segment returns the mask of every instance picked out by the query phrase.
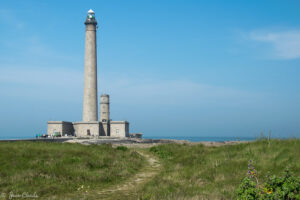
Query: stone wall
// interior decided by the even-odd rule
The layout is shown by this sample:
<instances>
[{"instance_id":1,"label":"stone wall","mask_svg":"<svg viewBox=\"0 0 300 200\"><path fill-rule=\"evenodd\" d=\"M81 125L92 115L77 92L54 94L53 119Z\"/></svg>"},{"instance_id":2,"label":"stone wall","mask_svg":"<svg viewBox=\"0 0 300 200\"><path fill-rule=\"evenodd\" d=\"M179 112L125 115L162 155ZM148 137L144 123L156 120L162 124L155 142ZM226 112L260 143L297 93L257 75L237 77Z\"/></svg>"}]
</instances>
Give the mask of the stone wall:
<instances>
[{"instance_id":1,"label":"stone wall","mask_svg":"<svg viewBox=\"0 0 300 200\"><path fill-rule=\"evenodd\" d=\"M129 137L129 123L126 121L111 121L110 124L110 136L115 137Z\"/></svg>"},{"instance_id":2,"label":"stone wall","mask_svg":"<svg viewBox=\"0 0 300 200\"><path fill-rule=\"evenodd\" d=\"M97 121L93 122L74 122L73 124L75 131L77 137L94 136L99 136L100 134L101 127L101 123Z\"/></svg>"},{"instance_id":3,"label":"stone wall","mask_svg":"<svg viewBox=\"0 0 300 200\"><path fill-rule=\"evenodd\" d=\"M84 76L84 88L83 109L83 121L85 122L89 122L98 121L98 108L97 85L97 56L96 33L96 24L98 23L88 23L90 24L86 24L86 30L85 35L86 33L85 42L85 53Z\"/></svg>"},{"instance_id":4,"label":"stone wall","mask_svg":"<svg viewBox=\"0 0 300 200\"><path fill-rule=\"evenodd\" d=\"M58 133L63 136L68 135L72 135L76 134L77 137L96 136L101 136L122 137L129 137L129 123L126 121L111 121L108 123L102 123L98 121L90 122L77 122L55 121L48 121L48 135L53 135L54 133Z\"/></svg>"},{"instance_id":5,"label":"stone wall","mask_svg":"<svg viewBox=\"0 0 300 200\"><path fill-rule=\"evenodd\" d=\"M49 135L53 135L55 133L59 133L61 135L73 135L74 131L72 122L60 121L48 121L48 127L47 134Z\"/></svg>"},{"instance_id":6,"label":"stone wall","mask_svg":"<svg viewBox=\"0 0 300 200\"><path fill-rule=\"evenodd\" d=\"M47 134L49 135L53 135L55 133L60 132L58 133L62 134L62 121L48 121L48 125Z\"/></svg>"},{"instance_id":7,"label":"stone wall","mask_svg":"<svg viewBox=\"0 0 300 200\"><path fill-rule=\"evenodd\" d=\"M109 122L110 118L110 114L109 101L109 95L105 94L102 94L100 98L100 121L103 122Z\"/></svg>"}]
</instances>

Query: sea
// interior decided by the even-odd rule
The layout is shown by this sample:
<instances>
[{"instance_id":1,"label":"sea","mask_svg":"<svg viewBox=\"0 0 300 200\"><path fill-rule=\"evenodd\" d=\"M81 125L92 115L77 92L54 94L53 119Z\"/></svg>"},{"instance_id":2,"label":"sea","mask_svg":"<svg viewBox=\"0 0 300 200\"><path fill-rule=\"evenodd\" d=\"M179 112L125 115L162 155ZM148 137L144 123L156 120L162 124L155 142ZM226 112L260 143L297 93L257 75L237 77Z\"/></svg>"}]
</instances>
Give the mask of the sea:
<instances>
[{"instance_id":1,"label":"sea","mask_svg":"<svg viewBox=\"0 0 300 200\"><path fill-rule=\"evenodd\" d=\"M205 141L216 142L235 141L251 141L256 139L258 138L252 137L210 137L198 136L200 137L192 136L175 136L177 137L165 136L160 137L154 136L145 136L142 138L147 139L170 139L181 140L185 140L193 142L198 142ZM22 136L24 137L0 137L0 140L17 139L34 139L34 137Z\"/></svg>"},{"instance_id":2,"label":"sea","mask_svg":"<svg viewBox=\"0 0 300 200\"><path fill-rule=\"evenodd\" d=\"M205 136L198 137L194 136L188 137L190 136L185 136L167 137L151 137L145 136L144 139L169 139L182 140L186 140L192 142L199 142L203 141L216 142L235 141L251 141L256 139L257 138L251 137L203 137Z\"/></svg>"}]
</instances>

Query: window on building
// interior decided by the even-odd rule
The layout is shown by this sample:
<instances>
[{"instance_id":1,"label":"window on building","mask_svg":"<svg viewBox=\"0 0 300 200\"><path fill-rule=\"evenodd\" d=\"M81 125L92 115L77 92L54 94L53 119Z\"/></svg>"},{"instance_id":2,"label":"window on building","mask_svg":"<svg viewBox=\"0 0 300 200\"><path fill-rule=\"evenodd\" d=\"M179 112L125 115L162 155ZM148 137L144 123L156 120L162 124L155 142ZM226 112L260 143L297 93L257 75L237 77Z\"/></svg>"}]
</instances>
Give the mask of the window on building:
<instances>
[{"instance_id":1,"label":"window on building","mask_svg":"<svg viewBox=\"0 0 300 200\"><path fill-rule=\"evenodd\" d=\"M119 129L116 129L116 134L119 134Z\"/></svg>"}]
</instances>

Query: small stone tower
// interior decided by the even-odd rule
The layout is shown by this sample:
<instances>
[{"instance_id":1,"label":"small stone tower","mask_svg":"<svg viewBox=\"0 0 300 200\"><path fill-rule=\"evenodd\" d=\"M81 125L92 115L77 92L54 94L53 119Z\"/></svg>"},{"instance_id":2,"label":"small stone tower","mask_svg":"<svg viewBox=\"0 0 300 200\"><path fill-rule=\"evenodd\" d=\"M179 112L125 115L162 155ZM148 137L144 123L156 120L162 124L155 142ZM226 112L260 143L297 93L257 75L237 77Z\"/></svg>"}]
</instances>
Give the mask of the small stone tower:
<instances>
[{"instance_id":1,"label":"small stone tower","mask_svg":"<svg viewBox=\"0 0 300 200\"><path fill-rule=\"evenodd\" d=\"M83 110L83 122L87 122L98 121L98 113L97 90L97 53L96 36L97 22L95 18L95 14L93 10L90 9L87 14L87 17L85 23L86 27L85 36L85 52L84 75L84 87Z\"/></svg>"},{"instance_id":2,"label":"small stone tower","mask_svg":"<svg viewBox=\"0 0 300 200\"><path fill-rule=\"evenodd\" d=\"M110 116L109 99L109 95L106 94L102 94L100 98L100 121L103 122L109 122L110 120Z\"/></svg>"},{"instance_id":3,"label":"small stone tower","mask_svg":"<svg viewBox=\"0 0 300 200\"><path fill-rule=\"evenodd\" d=\"M110 110L109 105L110 107L109 99L109 95L105 94L102 94L100 97L100 121L102 124L103 130L101 132L103 133L100 135L110 136Z\"/></svg>"}]
</instances>

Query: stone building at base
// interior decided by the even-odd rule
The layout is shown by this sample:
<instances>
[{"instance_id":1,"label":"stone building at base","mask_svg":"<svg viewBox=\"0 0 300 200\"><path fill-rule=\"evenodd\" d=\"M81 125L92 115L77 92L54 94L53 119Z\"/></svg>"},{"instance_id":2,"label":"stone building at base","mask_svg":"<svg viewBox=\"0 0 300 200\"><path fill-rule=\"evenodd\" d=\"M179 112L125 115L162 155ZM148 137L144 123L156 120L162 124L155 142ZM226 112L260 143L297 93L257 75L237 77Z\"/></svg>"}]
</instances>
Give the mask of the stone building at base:
<instances>
[{"instance_id":1,"label":"stone building at base","mask_svg":"<svg viewBox=\"0 0 300 200\"><path fill-rule=\"evenodd\" d=\"M100 136L123 137L129 137L129 122L125 121L113 121L109 119L110 114L107 112L109 109L109 95L101 95L101 99L105 98L106 105L105 105L107 109L101 110L104 112L100 112L100 114L102 121L77 122L57 121L48 121L48 135L75 136L79 137L96 136Z\"/></svg>"},{"instance_id":2,"label":"stone building at base","mask_svg":"<svg viewBox=\"0 0 300 200\"><path fill-rule=\"evenodd\" d=\"M55 121L48 121L48 135L54 135L56 134L64 136L75 136L79 137L94 136L101 136L122 137L129 137L129 123L126 121L114 121L110 124L110 128L112 131L108 134L104 132L103 125L101 122L89 123L77 122Z\"/></svg>"}]
</instances>

